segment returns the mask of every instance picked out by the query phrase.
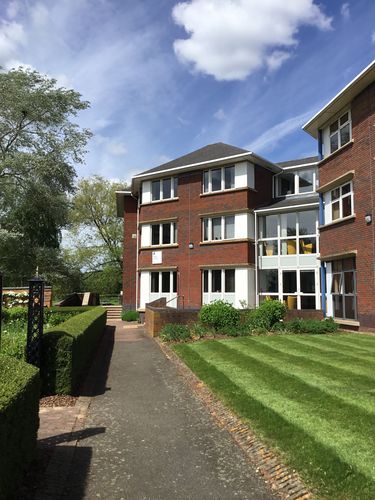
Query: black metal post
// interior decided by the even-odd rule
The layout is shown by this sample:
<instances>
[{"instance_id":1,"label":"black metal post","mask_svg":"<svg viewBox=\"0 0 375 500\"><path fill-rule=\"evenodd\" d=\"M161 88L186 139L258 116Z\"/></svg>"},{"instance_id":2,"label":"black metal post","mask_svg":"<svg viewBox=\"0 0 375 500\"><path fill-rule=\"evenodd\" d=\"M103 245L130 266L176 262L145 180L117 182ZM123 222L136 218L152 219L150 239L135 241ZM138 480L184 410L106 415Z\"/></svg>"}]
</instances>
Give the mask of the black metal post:
<instances>
[{"instance_id":1,"label":"black metal post","mask_svg":"<svg viewBox=\"0 0 375 500\"><path fill-rule=\"evenodd\" d=\"M3 276L1 272L0 273L0 353L1 351L1 341L2 323L2 311L3 293Z\"/></svg>"},{"instance_id":2,"label":"black metal post","mask_svg":"<svg viewBox=\"0 0 375 500\"><path fill-rule=\"evenodd\" d=\"M41 354L41 341L43 333L44 300L44 281L38 277L33 277L29 282L28 320L27 338L26 357L27 362L40 368Z\"/></svg>"}]
</instances>

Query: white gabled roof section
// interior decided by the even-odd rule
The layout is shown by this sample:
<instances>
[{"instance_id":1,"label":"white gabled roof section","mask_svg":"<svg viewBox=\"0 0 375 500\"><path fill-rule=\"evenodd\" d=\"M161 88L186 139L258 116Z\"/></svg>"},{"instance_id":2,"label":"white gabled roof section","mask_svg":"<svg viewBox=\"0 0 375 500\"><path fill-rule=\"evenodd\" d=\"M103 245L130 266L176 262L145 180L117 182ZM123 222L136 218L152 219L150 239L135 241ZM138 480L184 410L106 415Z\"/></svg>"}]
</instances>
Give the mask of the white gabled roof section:
<instances>
[{"instance_id":1,"label":"white gabled roof section","mask_svg":"<svg viewBox=\"0 0 375 500\"><path fill-rule=\"evenodd\" d=\"M349 83L337 94L302 127L305 131L315 138L318 138L318 131L330 118L350 104L352 100L370 84L375 81L375 59L370 64Z\"/></svg>"}]
</instances>

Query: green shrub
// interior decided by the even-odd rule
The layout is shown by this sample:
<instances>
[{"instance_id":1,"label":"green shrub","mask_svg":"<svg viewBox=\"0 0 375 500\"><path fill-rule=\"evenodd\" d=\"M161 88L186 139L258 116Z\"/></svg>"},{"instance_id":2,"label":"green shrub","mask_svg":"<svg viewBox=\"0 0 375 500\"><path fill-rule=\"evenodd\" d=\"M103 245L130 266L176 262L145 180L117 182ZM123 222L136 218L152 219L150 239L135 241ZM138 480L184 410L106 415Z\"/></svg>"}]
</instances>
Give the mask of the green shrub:
<instances>
[{"instance_id":1,"label":"green shrub","mask_svg":"<svg viewBox=\"0 0 375 500\"><path fill-rule=\"evenodd\" d=\"M332 318L328 318L324 320L318 320L297 318L292 320L285 323L285 329L292 333L299 333L322 334L333 333L337 332L339 327Z\"/></svg>"},{"instance_id":2,"label":"green shrub","mask_svg":"<svg viewBox=\"0 0 375 500\"><path fill-rule=\"evenodd\" d=\"M42 344L42 363L41 367L42 389L43 394L74 394L88 365L92 358L95 349L106 325L106 310L101 307L96 307L69 319L63 323L50 329L43 335Z\"/></svg>"},{"instance_id":3,"label":"green shrub","mask_svg":"<svg viewBox=\"0 0 375 500\"><path fill-rule=\"evenodd\" d=\"M213 329L217 332L224 328L235 327L239 325L240 321L240 312L227 302L221 300L217 300L209 304L204 305L201 309L199 315L199 319L201 323Z\"/></svg>"},{"instance_id":4,"label":"green shrub","mask_svg":"<svg viewBox=\"0 0 375 500\"><path fill-rule=\"evenodd\" d=\"M261 304L257 309L252 310L247 313L247 317L245 321L251 330L262 329L269 331L271 330L273 326L283 320L285 316L287 310L285 304L277 300L264 300Z\"/></svg>"},{"instance_id":5,"label":"green shrub","mask_svg":"<svg viewBox=\"0 0 375 500\"><path fill-rule=\"evenodd\" d=\"M34 457L39 419L38 415L39 407L40 383L38 370L33 366L1 354L0 359L0 476L0 498L4 499L9 497L21 479L30 462Z\"/></svg>"},{"instance_id":6,"label":"green shrub","mask_svg":"<svg viewBox=\"0 0 375 500\"><path fill-rule=\"evenodd\" d=\"M122 312L122 320L125 321L129 322L132 321L138 321L139 317L139 312L134 310L128 310Z\"/></svg>"},{"instance_id":7,"label":"green shrub","mask_svg":"<svg viewBox=\"0 0 375 500\"><path fill-rule=\"evenodd\" d=\"M211 329L201 323L197 322L189 325L189 330L192 337L197 338L199 339L204 337L213 333Z\"/></svg>"},{"instance_id":8,"label":"green shrub","mask_svg":"<svg viewBox=\"0 0 375 500\"><path fill-rule=\"evenodd\" d=\"M191 339L191 333L186 325L176 324L166 324L163 328L160 333L160 338L164 341L186 341Z\"/></svg>"},{"instance_id":9,"label":"green shrub","mask_svg":"<svg viewBox=\"0 0 375 500\"><path fill-rule=\"evenodd\" d=\"M225 335L227 335L233 337L246 336L250 334L249 328L245 325L244 324L240 324L236 326L227 326L220 329L218 333Z\"/></svg>"}]
</instances>

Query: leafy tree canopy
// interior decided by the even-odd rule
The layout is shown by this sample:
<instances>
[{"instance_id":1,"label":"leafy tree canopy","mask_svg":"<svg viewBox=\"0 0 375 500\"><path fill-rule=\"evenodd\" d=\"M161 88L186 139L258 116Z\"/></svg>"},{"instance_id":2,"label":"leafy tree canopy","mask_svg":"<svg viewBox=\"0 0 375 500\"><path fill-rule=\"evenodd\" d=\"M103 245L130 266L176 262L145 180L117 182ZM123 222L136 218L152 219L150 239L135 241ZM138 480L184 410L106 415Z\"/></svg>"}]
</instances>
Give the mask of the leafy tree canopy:
<instances>
[{"instance_id":1,"label":"leafy tree canopy","mask_svg":"<svg viewBox=\"0 0 375 500\"><path fill-rule=\"evenodd\" d=\"M61 238L61 229L66 225L68 217L68 194L73 192L75 173L75 164L83 162L86 144L91 135L90 131L81 128L73 121L79 112L88 108L89 103L82 100L80 94L72 90L57 87L56 80L42 75L35 71L17 69L0 73L0 267L12 277L12 281L21 280L35 270L36 265L42 266L43 258L39 249L45 248L58 249Z\"/></svg>"}]
</instances>

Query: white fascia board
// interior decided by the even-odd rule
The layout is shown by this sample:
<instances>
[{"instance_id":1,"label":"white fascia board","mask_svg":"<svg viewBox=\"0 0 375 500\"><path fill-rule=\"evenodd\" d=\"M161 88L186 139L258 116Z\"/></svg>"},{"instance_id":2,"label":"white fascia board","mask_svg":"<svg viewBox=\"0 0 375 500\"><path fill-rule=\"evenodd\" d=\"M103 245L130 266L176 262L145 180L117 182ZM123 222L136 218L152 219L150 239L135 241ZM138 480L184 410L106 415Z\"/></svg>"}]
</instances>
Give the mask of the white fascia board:
<instances>
[{"instance_id":1,"label":"white fascia board","mask_svg":"<svg viewBox=\"0 0 375 500\"><path fill-rule=\"evenodd\" d=\"M306 163L304 164L293 165L286 167L281 167L283 171L288 170L294 169L293 170L309 166L317 166L319 162L319 160L315 161L317 162Z\"/></svg>"},{"instance_id":2,"label":"white fascia board","mask_svg":"<svg viewBox=\"0 0 375 500\"><path fill-rule=\"evenodd\" d=\"M339 111L350 103L352 99L367 87L371 83L375 80L375 59L339 92L322 108L307 122L302 127L302 129L317 139L317 130L328 121L330 117Z\"/></svg>"},{"instance_id":3,"label":"white fascia board","mask_svg":"<svg viewBox=\"0 0 375 500\"><path fill-rule=\"evenodd\" d=\"M284 210L297 209L312 206L319 206L319 202L314 202L312 203L303 204L297 205L292 205L280 207L272 208L266 208L254 210L254 213L266 212L277 211L282 211Z\"/></svg>"}]
</instances>

